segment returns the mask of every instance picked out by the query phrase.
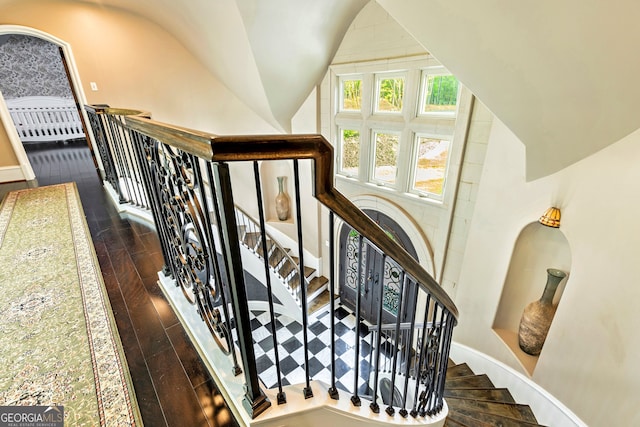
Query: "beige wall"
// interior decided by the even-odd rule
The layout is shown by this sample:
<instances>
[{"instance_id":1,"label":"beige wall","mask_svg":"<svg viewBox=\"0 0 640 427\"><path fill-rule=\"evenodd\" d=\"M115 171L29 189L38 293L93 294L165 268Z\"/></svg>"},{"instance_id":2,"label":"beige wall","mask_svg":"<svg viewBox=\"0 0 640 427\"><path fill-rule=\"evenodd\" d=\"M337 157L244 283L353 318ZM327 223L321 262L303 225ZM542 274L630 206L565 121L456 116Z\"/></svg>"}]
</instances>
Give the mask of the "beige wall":
<instances>
[{"instance_id":1,"label":"beige wall","mask_svg":"<svg viewBox=\"0 0 640 427\"><path fill-rule=\"evenodd\" d=\"M50 1L17 2L0 9L0 24L10 24L26 26L38 29L70 43L80 76L82 87L89 103L106 103L113 106L135 108L151 111L155 119L179 125L221 134L273 132L273 128L255 115L241 102L180 44L162 28L143 18L122 12L88 4ZM91 91L89 82L97 82L98 91Z\"/></svg>"},{"instance_id":2,"label":"beige wall","mask_svg":"<svg viewBox=\"0 0 640 427\"><path fill-rule=\"evenodd\" d=\"M15 166L19 165L18 159L15 155L13 148L10 142L3 124L0 120L0 167Z\"/></svg>"}]
</instances>

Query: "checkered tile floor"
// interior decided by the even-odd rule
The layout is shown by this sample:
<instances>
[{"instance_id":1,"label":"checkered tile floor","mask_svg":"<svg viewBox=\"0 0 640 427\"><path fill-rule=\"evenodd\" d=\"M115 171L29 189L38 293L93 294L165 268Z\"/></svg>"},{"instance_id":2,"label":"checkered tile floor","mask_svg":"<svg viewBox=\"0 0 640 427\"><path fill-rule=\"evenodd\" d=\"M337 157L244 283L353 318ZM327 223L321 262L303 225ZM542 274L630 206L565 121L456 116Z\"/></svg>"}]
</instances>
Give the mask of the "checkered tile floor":
<instances>
[{"instance_id":1,"label":"checkered tile floor","mask_svg":"<svg viewBox=\"0 0 640 427\"><path fill-rule=\"evenodd\" d=\"M298 384L305 384L304 354L302 325L286 316L276 316L276 332L283 385ZM343 308L339 306L335 312L335 324L336 340L335 344L336 388L353 393L354 380L355 350L356 323L355 316ZM312 380L319 380L331 385L331 353L330 344L331 340L330 325L331 317L328 311L317 313L309 318L308 325L309 374ZM270 316L268 312L260 311L252 311L252 323L254 346L259 377L267 388L277 387L274 346L271 330ZM370 394L367 383L373 360L370 360L372 335L362 325L358 332L360 343L360 356L358 360L360 367L358 384L359 394Z\"/></svg>"}]
</instances>

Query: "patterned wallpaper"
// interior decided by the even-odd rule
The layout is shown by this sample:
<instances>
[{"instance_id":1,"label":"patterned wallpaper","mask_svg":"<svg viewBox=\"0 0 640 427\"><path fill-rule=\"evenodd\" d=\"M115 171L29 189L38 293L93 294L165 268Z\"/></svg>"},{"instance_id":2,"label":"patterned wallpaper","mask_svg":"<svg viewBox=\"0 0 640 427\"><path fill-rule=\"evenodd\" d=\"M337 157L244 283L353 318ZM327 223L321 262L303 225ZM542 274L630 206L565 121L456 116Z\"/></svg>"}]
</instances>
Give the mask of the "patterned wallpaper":
<instances>
[{"instance_id":1,"label":"patterned wallpaper","mask_svg":"<svg viewBox=\"0 0 640 427\"><path fill-rule=\"evenodd\" d=\"M53 96L67 98L73 98L60 55L58 47L54 44L38 38L24 35L9 35L0 37L0 89L5 99L27 96Z\"/></svg>"}]
</instances>

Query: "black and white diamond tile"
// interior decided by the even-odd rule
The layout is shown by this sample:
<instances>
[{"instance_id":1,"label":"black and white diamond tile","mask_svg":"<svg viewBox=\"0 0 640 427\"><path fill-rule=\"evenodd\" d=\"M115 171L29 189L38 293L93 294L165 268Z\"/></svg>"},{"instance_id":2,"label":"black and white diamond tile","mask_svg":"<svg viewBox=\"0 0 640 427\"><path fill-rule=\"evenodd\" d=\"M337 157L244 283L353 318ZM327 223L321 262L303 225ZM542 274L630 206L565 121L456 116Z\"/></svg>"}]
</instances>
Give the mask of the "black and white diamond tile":
<instances>
[{"instance_id":1,"label":"black and white diamond tile","mask_svg":"<svg viewBox=\"0 0 640 427\"><path fill-rule=\"evenodd\" d=\"M357 332L360 343L360 356L356 362L355 355L356 321L354 315L340 306L334 314L336 335L335 346L336 386L344 391L353 392L355 372L353 368L357 362L360 367L358 383L359 393L367 393L367 382L371 368L369 357L372 337L366 328L359 327ZM276 332L282 385L305 384L305 360L302 325L296 321L284 315L278 315L276 319ZM309 374L311 379L331 384L331 315L327 312L321 312L309 318L307 333ZM269 312L251 311L254 346L259 376L266 388L276 387L278 383L274 345Z\"/></svg>"}]
</instances>

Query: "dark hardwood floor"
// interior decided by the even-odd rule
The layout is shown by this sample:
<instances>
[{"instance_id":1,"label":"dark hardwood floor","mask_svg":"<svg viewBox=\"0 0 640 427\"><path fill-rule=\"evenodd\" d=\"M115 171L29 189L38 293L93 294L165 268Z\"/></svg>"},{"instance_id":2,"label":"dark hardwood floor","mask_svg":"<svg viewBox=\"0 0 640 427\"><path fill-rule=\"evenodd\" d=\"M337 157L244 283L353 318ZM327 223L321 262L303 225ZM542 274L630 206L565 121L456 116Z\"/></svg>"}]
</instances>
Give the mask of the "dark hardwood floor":
<instances>
[{"instance_id":1,"label":"dark hardwood floor","mask_svg":"<svg viewBox=\"0 0 640 427\"><path fill-rule=\"evenodd\" d=\"M69 144L42 144L28 148L27 152L38 182L0 184L0 200L9 190L74 181L77 185L126 356L144 424L150 426L237 426L214 382L157 284L157 273L163 264L160 246L154 230L119 213L110 202L98 176L88 147L83 141Z\"/></svg>"}]
</instances>

